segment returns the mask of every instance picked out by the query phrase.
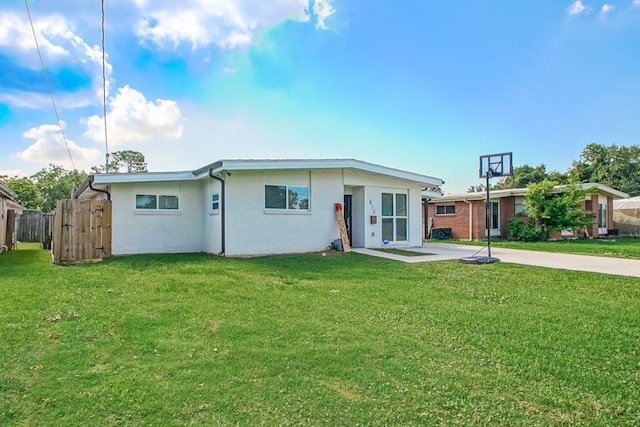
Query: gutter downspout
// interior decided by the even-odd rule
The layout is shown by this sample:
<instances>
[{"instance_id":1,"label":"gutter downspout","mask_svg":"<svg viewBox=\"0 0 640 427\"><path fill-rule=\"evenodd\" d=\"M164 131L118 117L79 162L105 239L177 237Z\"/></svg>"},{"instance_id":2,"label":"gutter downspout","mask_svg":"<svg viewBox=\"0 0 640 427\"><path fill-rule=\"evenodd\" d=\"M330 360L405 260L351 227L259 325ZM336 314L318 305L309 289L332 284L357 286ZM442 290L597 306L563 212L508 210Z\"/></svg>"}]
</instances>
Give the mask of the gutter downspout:
<instances>
[{"instance_id":1,"label":"gutter downspout","mask_svg":"<svg viewBox=\"0 0 640 427\"><path fill-rule=\"evenodd\" d=\"M221 256L225 254L225 240L226 242L225 235L225 214L226 210L225 207L226 203L225 190L225 180L217 176L213 175L213 169L209 169L209 176L214 179L221 183L221 210L221 250L217 255Z\"/></svg>"},{"instance_id":2,"label":"gutter downspout","mask_svg":"<svg viewBox=\"0 0 640 427\"><path fill-rule=\"evenodd\" d=\"M467 240L472 241L473 239L472 235L473 227L473 217L472 202L467 200L468 199L463 199L463 202L467 203L469 207L469 239Z\"/></svg>"},{"instance_id":3,"label":"gutter downspout","mask_svg":"<svg viewBox=\"0 0 640 427\"><path fill-rule=\"evenodd\" d=\"M94 176L92 174L89 178L88 185L90 189L94 191L99 192L106 194L107 198L106 200L111 200L111 195L109 191L96 188L93 187Z\"/></svg>"}]
</instances>

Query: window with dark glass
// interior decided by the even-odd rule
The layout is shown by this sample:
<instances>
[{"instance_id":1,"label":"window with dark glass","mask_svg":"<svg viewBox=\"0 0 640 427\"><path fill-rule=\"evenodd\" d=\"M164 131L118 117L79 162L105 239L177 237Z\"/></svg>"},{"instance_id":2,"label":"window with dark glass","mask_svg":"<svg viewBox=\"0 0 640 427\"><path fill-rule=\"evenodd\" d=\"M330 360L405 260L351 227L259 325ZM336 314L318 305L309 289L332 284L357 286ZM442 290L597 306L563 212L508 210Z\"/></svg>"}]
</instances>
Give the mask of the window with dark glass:
<instances>
[{"instance_id":1,"label":"window with dark glass","mask_svg":"<svg viewBox=\"0 0 640 427\"><path fill-rule=\"evenodd\" d=\"M455 204L450 204L448 205L436 205L436 215L455 214Z\"/></svg>"},{"instance_id":2,"label":"window with dark glass","mask_svg":"<svg viewBox=\"0 0 640 427\"><path fill-rule=\"evenodd\" d=\"M136 209L143 210L179 210L179 197L172 195L139 194L136 194Z\"/></svg>"},{"instance_id":3,"label":"window with dark glass","mask_svg":"<svg viewBox=\"0 0 640 427\"><path fill-rule=\"evenodd\" d=\"M271 185L265 185L265 208L268 209L309 210L309 186L293 186L281 185L277 186Z\"/></svg>"}]
</instances>

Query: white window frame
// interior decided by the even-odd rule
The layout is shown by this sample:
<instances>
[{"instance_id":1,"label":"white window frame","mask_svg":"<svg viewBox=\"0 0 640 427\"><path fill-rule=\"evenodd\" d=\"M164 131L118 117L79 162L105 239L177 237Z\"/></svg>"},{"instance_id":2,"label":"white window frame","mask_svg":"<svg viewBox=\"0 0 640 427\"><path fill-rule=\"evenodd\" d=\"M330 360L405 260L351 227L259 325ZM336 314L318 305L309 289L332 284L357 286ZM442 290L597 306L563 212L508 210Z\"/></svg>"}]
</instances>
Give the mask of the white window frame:
<instances>
[{"instance_id":1,"label":"white window frame","mask_svg":"<svg viewBox=\"0 0 640 427\"><path fill-rule=\"evenodd\" d=\"M454 215L456 214L455 207L455 203L450 203L446 204L436 204L435 207L435 215L441 216L446 215ZM445 212L443 213L438 213L438 208L442 208L440 207L444 208ZM452 208L453 212L447 212L448 208Z\"/></svg>"},{"instance_id":2,"label":"white window frame","mask_svg":"<svg viewBox=\"0 0 640 427\"><path fill-rule=\"evenodd\" d=\"M219 192L215 192L211 194L210 205L210 212L214 214L220 213L219 212L221 201L220 193Z\"/></svg>"},{"instance_id":3,"label":"white window frame","mask_svg":"<svg viewBox=\"0 0 640 427\"><path fill-rule=\"evenodd\" d=\"M138 213L174 213L181 212L181 203L180 196L175 194L153 193L144 193L135 193L134 201L135 211ZM155 208L150 208L138 207L138 196L153 196L155 199ZM160 205L160 197L172 197L176 198L178 205L177 209L167 208L162 208Z\"/></svg>"},{"instance_id":4,"label":"white window frame","mask_svg":"<svg viewBox=\"0 0 640 427\"><path fill-rule=\"evenodd\" d=\"M392 224L392 235L389 241L392 242L408 242L410 233L409 232L409 196L407 192L391 191L383 191L381 194L381 223L380 227L382 228L385 220L391 220ZM383 201L385 193L392 195L392 215L384 215ZM398 233L398 220L404 220L405 224L405 240L396 240ZM405 197L405 215L398 215L397 196L401 195ZM382 230L381 232L382 239L387 238L389 236L384 236Z\"/></svg>"},{"instance_id":5,"label":"white window frame","mask_svg":"<svg viewBox=\"0 0 640 427\"><path fill-rule=\"evenodd\" d=\"M265 212L292 213L305 213L310 212L311 208L311 191L309 185L287 184L264 184L264 206ZM267 207L267 187L285 187L285 208ZM293 188L305 188L307 191L307 208L298 208L289 206L289 191Z\"/></svg>"},{"instance_id":6,"label":"white window frame","mask_svg":"<svg viewBox=\"0 0 640 427\"><path fill-rule=\"evenodd\" d=\"M491 206L490 211L491 211L490 220L490 226L489 231L491 234L491 236L501 236L500 229L500 210L501 208L499 200L493 200L489 202ZM494 222L493 206L497 206L497 221ZM486 221L486 211L485 214L485 228L484 232L486 237L487 232ZM485 208L486 210L486 205Z\"/></svg>"}]
</instances>

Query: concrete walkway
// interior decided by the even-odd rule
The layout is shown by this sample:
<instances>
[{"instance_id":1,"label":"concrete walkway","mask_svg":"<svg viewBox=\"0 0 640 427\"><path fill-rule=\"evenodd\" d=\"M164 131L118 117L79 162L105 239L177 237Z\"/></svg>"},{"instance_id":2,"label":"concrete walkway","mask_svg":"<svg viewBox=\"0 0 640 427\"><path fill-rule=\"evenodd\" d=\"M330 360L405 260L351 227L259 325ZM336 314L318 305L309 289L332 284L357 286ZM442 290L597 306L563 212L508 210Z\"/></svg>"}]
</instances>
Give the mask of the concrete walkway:
<instances>
[{"instance_id":1,"label":"concrete walkway","mask_svg":"<svg viewBox=\"0 0 640 427\"><path fill-rule=\"evenodd\" d=\"M492 257L498 258L503 262L570 270L584 271L635 277L640 277L640 260L635 260L605 257L533 251L499 248L492 247ZM405 248L410 251L425 253L425 256L403 256L374 250L358 248L351 249L355 252L411 263L457 259L474 255L487 256L487 250L476 246L472 246L443 243L428 242L421 247Z\"/></svg>"}]
</instances>

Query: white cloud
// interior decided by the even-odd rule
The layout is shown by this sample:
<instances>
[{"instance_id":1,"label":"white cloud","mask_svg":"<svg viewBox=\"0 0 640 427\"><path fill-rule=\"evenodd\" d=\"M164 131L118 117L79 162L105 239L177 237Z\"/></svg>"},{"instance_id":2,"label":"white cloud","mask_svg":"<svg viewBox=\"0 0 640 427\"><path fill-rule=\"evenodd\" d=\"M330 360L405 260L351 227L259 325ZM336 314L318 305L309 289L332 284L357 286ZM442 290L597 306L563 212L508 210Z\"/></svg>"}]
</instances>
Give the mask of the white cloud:
<instances>
[{"instance_id":1,"label":"white cloud","mask_svg":"<svg viewBox=\"0 0 640 427\"><path fill-rule=\"evenodd\" d=\"M332 7L331 3L327 0L315 0L313 7L313 11L317 18L317 28L326 29L328 28L325 23L325 20L334 13L335 13L335 9Z\"/></svg>"},{"instance_id":2,"label":"white cloud","mask_svg":"<svg viewBox=\"0 0 640 427\"><path fill-rule=\"evenodd\" d=\"M585 11L587 7L583 4L581 0L575 0L568 9L568 13L571 15L576 15L581 13Z\"/></svg>"},{"instance_id":3,"label":"white cloud","mask_svg":"<svg viewBox=\"0 0 640 427\"><path fill-rule=\"evenodd\" d=\"M640 6L640 0L633 0L632 5L635 6Z\"/></svg>"},{"instance_id":4,"label":"white cloud","mask_svg":"<svg viewBox=\"0 0 640 427\"><path fill-rule=\"evenodd\" d=\"M155 103L147 100L143 94L129 87L129 85L119 89L117 94L109 100L109 110L107 114L107 128L109 144L117 145L125 142L150 140L156 137L168 137L177 138L182 135L182 116L176 101L158 99ZM85 135L96 141L104 141L104 118L95 115L88 118L86 122L88 128Z\"/></svg>"},{"instance_id":5,"label":"white cloud","mask_svg":"<svg viewBox=\"0 0 640 427\"><path fill-rule=\"evenodd\" d=\"M609 4L605 4L601 7L600 16L602 18L606 18L606 17L609 13L615 9L615 6Z\"/></svg>"},{"instance_id":6,"label":"white cloud","mask_svg":"<svg viewBox=\"0 0 640 427\"><path fill-rule=\"evenodd\" d=\"M72 108L98 103L102 96L102 49L98 46L91 46L75 33L67 20L59 15L50 15L42 18L34 19L34 26L45 65L49 74L62 66L90 79L87 87L75 88L66 91L59 87L54 93L58 106L62 108ZM0 49L12 59L16 66L40 72L41 66L29 21L26 17L5 11L0 16ZM46 89L36 91L29 88L34 82L25 82L12 88L5 87L0 93L0 101L21 107L40 108L50 106L50 98ZM112 66L107 63L107 79L111 76ZM45 87L44 80L37 85L41 88Z\"/></svg>"},{"instance_id":7,"label":"white cloud","mask_svg":"<svg viewBox=\"0 0 640 427\"><path fill-rule=\"evenodd\" d=\"M185 0L178 2L171 0L134 0L144 18L137 24L136 33L141 39L153 42L159 46L173 45L175 47L184 42L190 43L193 49L211 44L230 49L249 45L253 42L257 31L277 24L288 19L309 22L314 15L317 20L317 28L326 29L325 19L335 12L331 5L331 0L278 0L266 1L244 0Z\"/></svg>"},{"instance_id":8,"label":"white cloud","mask_svg":"<svg viewBox=\"0 0 640 427\"><path fill-rule=\"evenodd\" d=\"M26 176L25 172L20 169L8 169L4 170L0 170L0 176L5 176L11 178L19 178L24 177Z\"/></svg>"},{"instance_id":9,"label":"white cloud","mask_svg":"<svg viewBox=\"0 0 640 427\"><path fill-rule=\"evenodd\" d=\"M95 165L99 162L100 152L96 149L84 148L79 146L68 138L66 147L60 128L56 125L42 125L28 130L22 135L28 139L33 139L35 142L23 151L16 153L16 156L20 159L29 162L37 162L46 165L50 163L63 166L67 169L72 169L73 166L69 158L69 151L73 159L73 163L77 169L89 170L91 166Z\"/></svg>"}]
</instances>

